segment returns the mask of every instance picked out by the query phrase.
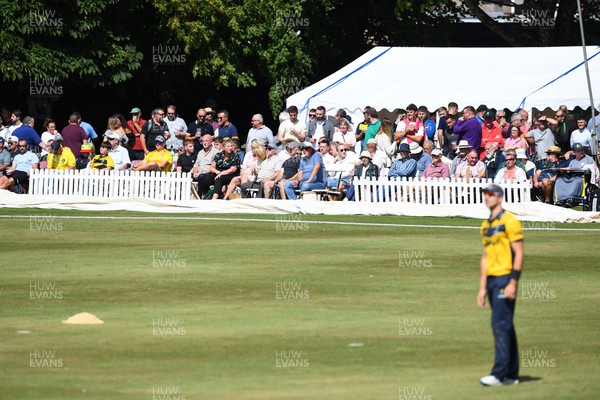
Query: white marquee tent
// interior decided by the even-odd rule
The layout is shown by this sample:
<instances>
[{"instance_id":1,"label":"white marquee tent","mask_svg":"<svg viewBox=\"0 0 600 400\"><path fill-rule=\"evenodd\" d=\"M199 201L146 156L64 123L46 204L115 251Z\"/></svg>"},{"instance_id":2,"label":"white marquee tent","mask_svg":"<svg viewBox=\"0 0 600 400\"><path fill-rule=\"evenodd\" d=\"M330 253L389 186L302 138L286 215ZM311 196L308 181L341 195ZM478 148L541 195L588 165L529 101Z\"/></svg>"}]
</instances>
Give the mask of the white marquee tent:
<instances>
[{"instance_id":1,"label":"white marquee tent","mask_svg":"<svg viewBox=\"0 0 600 400\"><path fill-rule=\"evenodd\" d=\"M427 106L431 112L453 100L461 106L484 104L491 108L508 108L513 110L521 106L526 109L551 107L556 110L562 103L571 108L579 106L585 109L590 106L582 47L494 48L442 48L376 47L333 74L287 98L287 106L296 105L304 118L308 109L323 105L327 110L328 115L334 115L337 108L342 108L355 117L362 118L362 109L367 105L380 109L392 110L405 107L410 103ZM600 46L588 46L587 51L592 87L597 93L600 86Z\"/></svg>"}]
</instances>

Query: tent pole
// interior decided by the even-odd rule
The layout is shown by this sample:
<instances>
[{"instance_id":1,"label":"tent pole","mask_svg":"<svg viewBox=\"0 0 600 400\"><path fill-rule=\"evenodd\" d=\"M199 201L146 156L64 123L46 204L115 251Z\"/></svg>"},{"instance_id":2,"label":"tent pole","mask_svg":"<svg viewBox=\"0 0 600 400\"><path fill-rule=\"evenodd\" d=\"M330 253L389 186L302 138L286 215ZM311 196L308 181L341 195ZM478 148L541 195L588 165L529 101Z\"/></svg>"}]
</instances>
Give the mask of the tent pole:
<instances>
[{"instance_id":1,"label":"tent pole","mask_svg":"<svg viewBox=\"0 0 600 400\"><path fill-rule=\"evenodd\" d=\"M596 157L598 153L598 143L596 138L595 115L593 97L590 77L588 65L587 56L583 23L581 3L580 0L577 0L578 11L580 30L581 34L582 46L584 58L588 89L590 100L591 110L592 132L592 137L591 152L594 157Z\"/></svg>"}]
</instances>

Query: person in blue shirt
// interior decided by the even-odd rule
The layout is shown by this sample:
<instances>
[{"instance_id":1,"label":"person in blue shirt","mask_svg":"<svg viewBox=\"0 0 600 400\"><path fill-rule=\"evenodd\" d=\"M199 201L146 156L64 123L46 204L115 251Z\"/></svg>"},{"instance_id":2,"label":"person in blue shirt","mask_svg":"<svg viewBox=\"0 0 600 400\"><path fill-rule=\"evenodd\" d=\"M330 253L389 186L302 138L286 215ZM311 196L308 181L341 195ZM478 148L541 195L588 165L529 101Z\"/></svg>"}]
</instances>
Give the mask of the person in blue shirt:
<instances>
[{"instance_id":1,"label":"person in blue shirt","mask_svg":"<svg viewBox=\"0 0 600 400\"><path fill-rule=\"evenodd\" d=\"M388 174L388 177L413 177L416 175L417 167L417 161L410 157L410 146L406 143L402 143L399 148L399 153L400 157L393 163Z\"/></svg>"},{"instance_id":2,"label":"person in blue shirt","mask_svg":"<svg viewBox=\"0 0 600 400\"><path fill-rule=\"evenodd\" d=\"M302 144L304 156L301 161L298 173L284 184L284 191L287 197L292 200L297 200L298 198L294 190L297 186L301 192L321 189L325 189L325 168L321 154L314 149L311 142L306 141Z\"/></svg>"},{"instance_id":3,"label":"person in blue shirt","mask_svg":"<svg viewBox=\"0 0 600 400\"><path fill-rule=\"evenodd\" d=\"M409 146L411 156L417 163L417 172L416 176L421 176L424 172L427 166L432 163L432 159L430 155L424 152L422 147L417 144L416 142L412 142Z\"/></svg>"},{"instance_id":4,"label":"person in blue shirt","mask_svg":"<svg viewBox=\"0 0 600 400\"><path fill-rule=\"evenodd\" d=\"M19 137L19 140L25 140L30 149L34 149L36 145L42 148L42 149L46 149L46 144L42 141L40 137L35 130L28 125L22 123L21 126L13 131L13 136Z\"/></svg>"}]
</instances>

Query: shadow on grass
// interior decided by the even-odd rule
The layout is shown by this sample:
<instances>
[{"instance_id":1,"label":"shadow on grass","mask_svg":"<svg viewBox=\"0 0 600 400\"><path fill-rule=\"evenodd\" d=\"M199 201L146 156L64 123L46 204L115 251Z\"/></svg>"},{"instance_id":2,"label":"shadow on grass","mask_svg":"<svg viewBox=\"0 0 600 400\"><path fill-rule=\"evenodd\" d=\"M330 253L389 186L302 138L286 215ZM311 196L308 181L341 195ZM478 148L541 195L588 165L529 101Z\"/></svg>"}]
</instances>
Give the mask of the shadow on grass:
<instances>
[{"instance_id":1,"label":"shadow on grass","mask_svg":"<svg viewBox=\"0 0 600 400\"><path fill-rule=\"evenodd\" d=\"M526 375L520 375L519 378L519 383L529 382L538 381L544 379L541 377L532 376Z\"/></svg>"}]
</instances>

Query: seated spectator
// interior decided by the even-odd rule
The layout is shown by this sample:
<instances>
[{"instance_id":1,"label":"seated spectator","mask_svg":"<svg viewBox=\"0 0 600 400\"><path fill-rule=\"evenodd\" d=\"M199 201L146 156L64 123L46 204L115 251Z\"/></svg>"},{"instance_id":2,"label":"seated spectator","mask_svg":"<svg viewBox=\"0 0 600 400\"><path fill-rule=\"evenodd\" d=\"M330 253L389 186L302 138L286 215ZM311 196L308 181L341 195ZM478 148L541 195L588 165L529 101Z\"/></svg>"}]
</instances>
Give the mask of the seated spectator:
<instances>
[{"instance_id":1,"label":"seated spectator","mask_svg":"<svg viewBox=\"0 0 600 400\"><path fill-rule=\"evenodd\" d=\"M5 140L4 137L0 136L0 176L4 176L5 172L10 166L12 161L10 152L8 150L4 148L4 144ZM1 124L1 120L0 118L0 122Z\"/></svg>"},{"instance_id":2,"label":"seated spectator","mask_svg":"<svg viewBox=\"0 0 600 400\"><path fill-rule=\"evenodd\" d=\"M257 166L258 172L255 181L249 181L241 184L242 196L247 197L247 190L253 187L258 187L257 197L262 197L265 190L265 182L274 182L282 166L282 164L277 155L277 146L274 139L272 139L265 145L266 153L266 158Z\"/></svg>"},{"instance_id":3,"label":"seated spectator","mask_svg":"<svg viewBox=\"0 0 600 400\"><path fill-rule=\"evenodd\" d=\"M367 141L366 146L366 151L370 153L372 158L372 162L377 166L380 172L384 168L388 168L386 167L387 161L387 155L382 151L378 149L377 139L373 138Z\"/></svg>"},{"instance_id":4,"label":"seated spectator","mask_svg":"<svg viewBox=\"0 0 600 400\"><path fill-rule=\"evenodd\" d=\"M371 154L367 151L363 151L360 156L361 165L360 163L351 174L353 177L361 179L369 178L373 179L379 177L379 169L376 165L372 163L372 158ZM346 197L348 201L355 201L355 188L353 184L350 184L346 193Z\"/></svg>"},{"instance_id":5,"label":"seated spectator","mask_svg":"<svg viewBox=\"0 0 600 400\"><path fill-rule=\"evenodd\" d=\"M532 179L535 173L536 167L534 163L528 160L527 155L525 149L517 149L516 151L516 155L517 161L519 161L524 164L527 178Z\"/></svg>"},{"instance_id":6,"label":"seated spectator","mask_svg":"<svg viewBox=\"0 0 600 400\"><path fill-rule=\"evenodd\" d=\"M335 162L335 157L330 154L330 148L328 139L326 137L322 137L319 141L318 146L318 151L320 154L323 160L324 164L324 166L326 166Z\"/></svg>"},{"instance_id":7,"label":"seated spectator","mask_svg":"<svg viewBox=\"0 0 600 400\"><path fill-rule=\"evenodd\" d=\"M172 157L171 152L165 149L165 145L166 139L162 136L155 136L154 143L155 150L150 151L145 157L141 164L133 168L135 171L162 171L167 172L171 169L172 163Z\"/></svg>"},{"instance_id":8,"label":"seated spectator","mask_svg":"<svg viewBox=\"0 0 600 400\"><path fill-rule=\"evenodd\" d=\"M460 164L467 163L467 157L468 153L472 150L470 144L465 140L461 140L458 144L459 155L455 157L452 161L452 165L450 169L451 176L454 176L456 173L456 171Z\"/></svg>"},{"instance_id":9,"label":"seated spectator","mask_svg":"<svg viewBox=\"0 0 600 400\"><path fill-rule=\"evenodd\" d=\"M566 174L559 171L555 186L555 199L556 205L563 206L569 208L573 206L575 200L583 200L584 192L584 181L581 174ZM568 160L568 166L561 170L568 171L582 171L593 168L597 169L594 159L585 154L586 148L580 143L575 143L573 147L573 154Z\"/></svg>"},{"instance_id":10,"label":"seated spectator","mask_svg":"<svg viewBox=\"0 0 600 400\"><path fill-rule=\"evenodd\" d=\"M250 188L255 180L259 170L260 164L267 158L267 153L262 141L256 140L251 142L251 151L248 155L244 155L244 159L241 165L240 174L232 178L228 185L227 190L223 199L228 200L230 195L234 192L237 187L246 183L252 183L245 187Z\"/></svg>"},{"instance_id":11,"label":"seated spectator","mask_svg":"<svg viewBox=\"0 0 600 400\"><path fill-rule=\"evenodd\" d=\"M347 157L347 153L348 151L345 144L339 144L337 148L338 149L336 158L333 164L337 169L342 169L342 172L335 172L333 177L329 177L327 180L329 189L330 188L333 190L340 191L346 189L349 185L349 173L354 170L354 160Z\"/></svg>"},{"instance_id":12,"label":"seated spectator","mask_svg":"<svg viewBox=\"0 0 600 400\"><path fill-rule=\"evenodd\" d=\"M593 141L591 132L586 128L587 119L581 115L577 115L576 118L577 128L571 133L570 142L571 148L574 148L575 144L577 143L581 144L584 148L586 154L591 156L591 150Z\"/></svg>"},{"instance_id":13,"label":"seated spectator","mask_svg":"<svg viewBox=\"0 0 600 400\"><path fill-rule=\"evenodd\" d=\"M279 159L283 162L284 162L291 157L292 152L289 146L289 144L295 140L288 138L289 139L284 139L283 143L282 141L283 150L279 151L278 155L277 153ZM298 142L296 141L296 143L300 143Z\"/></svg>"},{"instance_id":14,"label":"seated spectator","mask_svg":"<svg viewBox=\"0 0 600 400\"><path fill-rule=\"evenodd\" d=\"M220 137L215 137L213 141L213 145L216 147L218 153L219 152L223 151L223 148L224 138ZM241 163L241 158L240 161Z\"/></svg>"},{"instance_id":15,"label":"seated spectator","mask_svg":"<svg viewBox=\"0 0 600 400\"><path fill-rule=\"evenodd\" d=\"M516 154L510 153L507 152L505 159L506 167L499 169L494 179L494 183L501 184L507 182L521 182L527 180L526 174L524 170L516 166L517 159L516 158Z\"/></svg>"},{"instance_id":16,"label":"seated spectator","mask_svg":"<svg viewBox=\"0 0 600 400\"><path fill-rule=\"evenodd\" d=\"M450 178L450 171L448 165L443 162L442 159L443 155L441 149L435 149L431 151L432 162L425 169L422 176L425 178Z\"/></svg>"},{"instance_id":17,"label":"seated spectator","mask_svg":"<svg viewBox=\"0 0 600 400\"><path fill-rule=\"evenodd\" d=\"M115 132L110 132L105 135L105 143L108 143L110 146L109 155L113 161L115 170L124 170L130 168L131 162L128 150L123 147L120 143L120 138Z\"/></svg>"},{"instance_id":18,"label":"seated spectator","mask_svg":"<svg viewBox=\"0 0 600 400\"><path fill-rule=\"evenodd\" d=\"M496 142L490 142L486 144L486 145L484 154L482 152L483 158L481 161L485 164L485 171L484 178L494 179L501 163L504 163L504 157L501 152L498 148Z\"/></svg>"},{"instance_id":19,"label":"seated spectator","mask_svg":"<svg viewBox=\"0 0 600 400\"><path fill-rule=\"evenodd\" d=\"M431 164L432 160L430 155L424 152L422 147L416 142L411 142L409 148L411 153L411 157L417 161L417 172L416 176L421 176L428 165Z\"/></svg>"},{"instance_id":20,"label":"seated spectator","mask_svg":"<svg viewBox=\"0 0 600 400\"><path fill-rule=\"evenodd\" d=\"M503 145L504 150L516 149L521 148L526 149L528 146L527 141L524 136L522 136L520 129L516 126L511 126L509 129L510 136L504 140L504 147ZM528 133L533 135L533 131Z\"/></svg>"},{"instance_id":21,"label":"seated spectator","mask_svg":"<svg viewBox=\"0 0 600 400\"><path fill-rule=\"evenodd\" d=\"M48 159L47 169L66 170L74 170L76 166L76 159L73 153L69 147L63 146L63 141L55 137L55 141L52 143L51 148L49 152Z\"/></svg>"},{"instance_id":22,"label":"seated spectator","mask_svg":"<svg viewBox=\"0 0 600 400\"><path fill-rule=\"evenodd\" d=\"M196 155L195 150L194 139L190 138L184 140L184 150L183 154L179 155L177 161L177 165L176 172L188 173L192 171L195 163L197 154Z\"/></svg>"},{"instance_id":23,"label":"seated spectator","mask_svg":"<svg viewBox=\"0 0 600 400\"><path fill-rule=\"evenodd\" d=\"M393 163L388 174L389 177L398 177L402 178L415 177L417 170L417 161L410 156L411 151L408 143L401 143L398 152L400 157Z\"/></svg>"},{"instance_id":24,"label":"seated spectator","mask_svg":"<svg viewBox=\"0 0 600 400\"><path fill-rule=\"evenodd\" d=\"M9 136L7 140L7 149L9 152L11 156L11 164L14 159L14 158L18 153L19 155L19 150L18 146L19 140L16 136Z\"/></svg>"},{"instance_id":25,"label":"seated spectator","mask_svg":"<svg viewBox=\"0 0 600 400\"><path fill-rule=\"evenodd\" d=\"M310 142L306 141L302 144L304 155L305 157L301 160L299 169L296 175L292 180L288 181L283 185L285 194L288 199L297 200L298 198L295 192L296 186L301 192L321 189L325 189L325 170L323 160L320 153L315 151Z\"/></svg>"},{"instance_id":26,"label":"seated spectator","mask_svg":"<svg viewBox=\"0 0 600 400\"><path fill-rule=\"evenodd\" d=\"M263 185L264 189L263 193L265 198L279 198L286 199L283 185L288 181L294 178L298 171L300 166L301 155L300 146L297 141L290 141L287 145L287 152L289 152L290 157L284 161L274 180L266 180ZM272 197L271 193L272 189L273 190L280 195Z\"/></svg>"},{"instance_id":27,"label":"seated spectator","mask_svg":"<svg viewBox=\"0 0 600 400\"><path fill-rule=\"evenodd\" d=\"M202 142L202 149L197 153L195 162L192 170L193 176L193 180L200 183L205 176L211 172L211 166L215 156L218 152L217 148L213 144L213 138L211 134L205 133L202 137L201 144Z\"/></svg>"},{"instance_id":28,"label":"seated spectator","mask_svg":"<svg viewBox=\"0 0 600 400\"><path fill-rule=\"evenodd\" d=\"M240 143L239 139L231 139L234 147L234 151L238 156L240 160L240 163L243 163L245 156L246 152L240 147Z\"/></svg>"},{"instance_id":29,"label":"seated spectator","mask_svg":"<svg viewBox=\"0 0 600 400\"><path fill-rule=\"evenodd\" d=\"M223 141L223 150L216 154L212 163L210 173L206 174L199 185L199 191L205 199L209 190L210 186L214 184L214 189L212 199L215 200L224 197L223 188L231 182L231 180L240 174L241 161L238 155L234 150L234 145L231 139L225 138Z\"/></svg>"},{"instance_id":30,"label":"seated spectator","mask_svg":"<svg viewBox=\"0 0 600 400\"><path fill-rule=\"evenodd\" d=\"M334 132L333 138L333 142L344 143L348 144L353 147L355 146L356 142L356 138L355 133L352 129L352 125L347 118L341 118L339 124L339 129Z\"/></svg>"},{"instance_id":31,"label":"seated spectator","mask_svg":"<svg viewBox=\"0 0 600 400\"><path fill-rule=\"evenodd\" d=\"M93 157L89 164L89 168L95 170L100 170L104 169L109 170L114 170L114 160L110 157L109 152L111 150L111 146L108 142L103 142L100 146L100 154Z\"/></svg>"},{"instance_id":32,"label":"seated spectator","mask_svg":"<svg viewBox=\"0 0 600 400\"><path fill-rule=\"evenodd\" d=\"M481 155L481 159L483 159L484 150L487 143L492 142L497 143L498 147L501 147L504 140L500 127L495 123L495 114L492 110L488 110L483 113L484 122L482 125Z\"/></svg>"},{"instance_id":33,"label":"seated spectator","mask_svg":"<svg viewBox=\"0 0 600 400\"><path fill-rule=\"evenodd\" d=\"M80 170L81 169L87 169L93 157L94 153L93 145L90 143L81 144L80 157L76 158L76 169Z\"/></svg>"},{"instance_id":34,"label":"seated spectator","mask_svg":"<svg viewBox=\"0 0 600 400\"><path fill-rule=\"evenodd\" d=\"M479 158L478 154L476 150L472 149L467 155L467 162L459 164L456 170L454 177L457 179L461 178L466 179L467 182L470 182L470 179L479 179L483 177L485 173L485 165Z\"/></svg>"},{"instance_id":35,"label":"seated spectator","mask_svg":"<svg viewBox=\"0 0 600 400\"><path fill-rule=\"evenodd\" d=\"M0 189L13 191L15 184L26 185L29 181L29 174L31 169L38 169L39 158L33 152L29 151L29 146L27 140L19 140L18 145L18 153L15 157L10 168L6 170L6 175L0 177Z\"/></svg>"},{"instance_id":36,"label":"seated spectator","mask_svg":"<svg viewBox=\"0 0 600 400\"><path fill-rule=\"evenodd\" d=\"M568 161L560 159L561 153L560 147L556 146L550 146L545 157L536 163L536 171L534 177L534 187L541 189L545 199L545 203L551 203L553 187L557 177L557 169L562 168L566 168L568 165Z\"/></svg>"},{"instance_id":37,"label":"seated spectator","mask_svg":"<svg viewBox=\"0 0 600 400\"><path fill-rule=\"evenodd\" d=\"M504 151L503 159L499 162L497 170L498 169L499 170L506 167L506 165L505 158L511 155L516 157L517 154L516 149L510 149ZM516 167L520 168L525 172L527 172L526 166L518 157L516 160Z\"/></svg>"}]
</instances>

